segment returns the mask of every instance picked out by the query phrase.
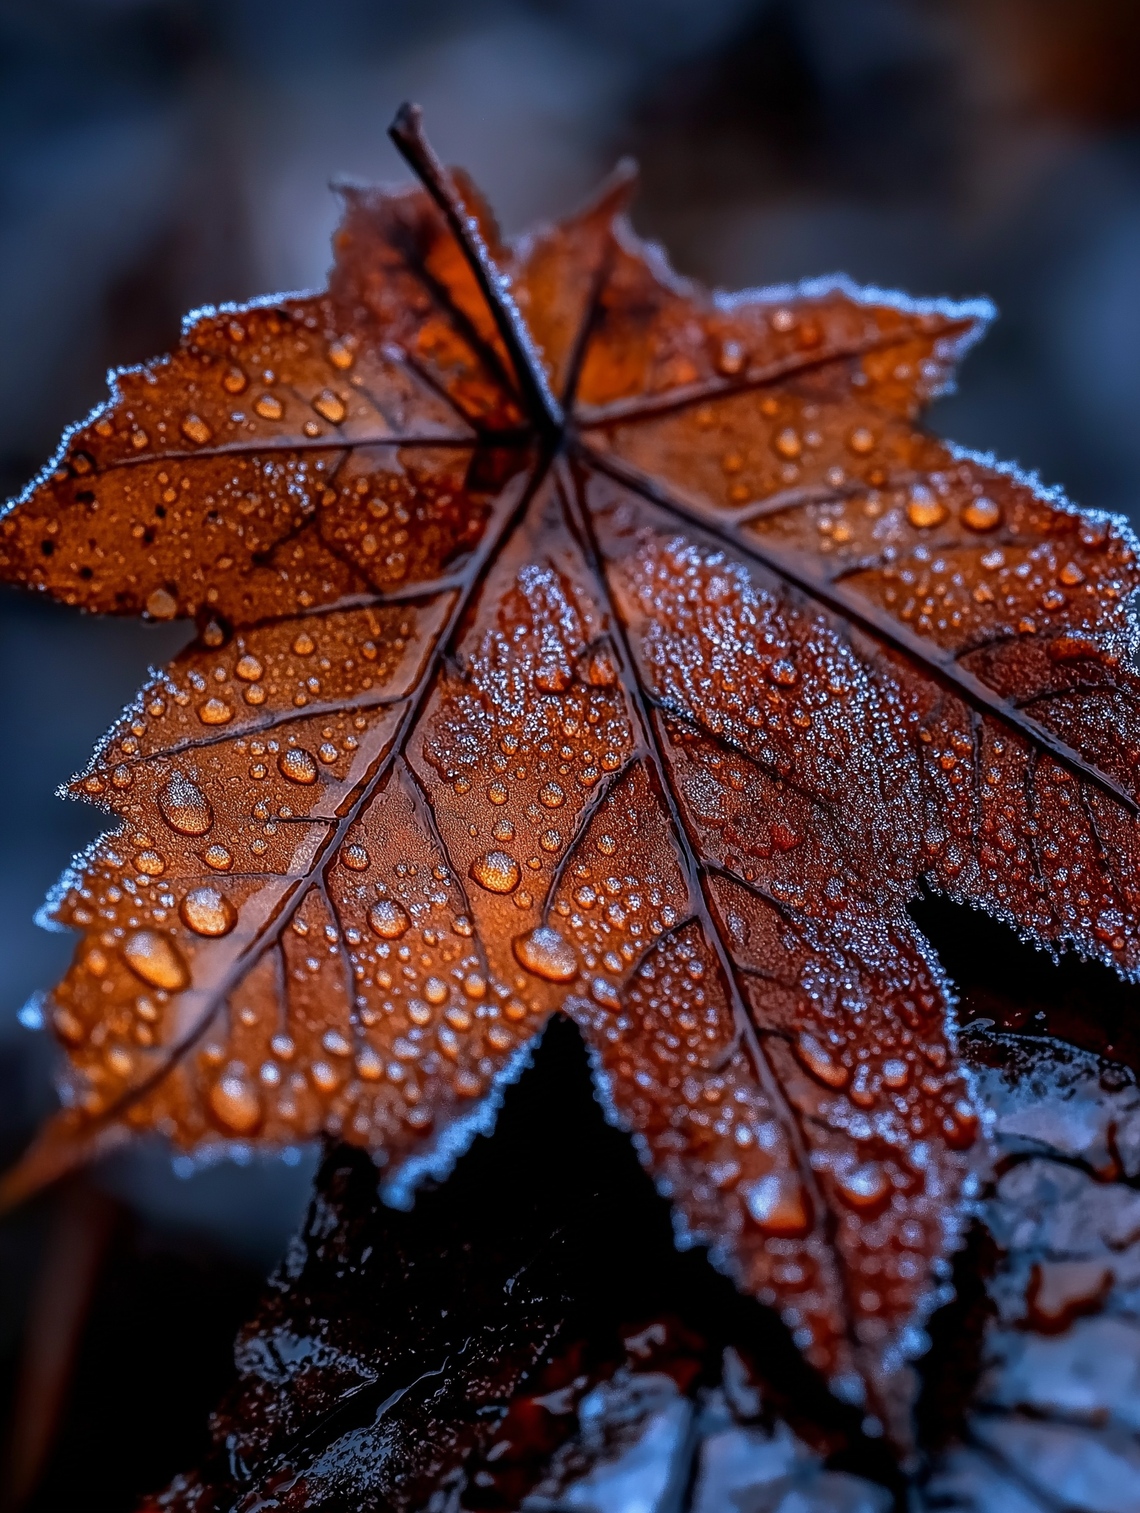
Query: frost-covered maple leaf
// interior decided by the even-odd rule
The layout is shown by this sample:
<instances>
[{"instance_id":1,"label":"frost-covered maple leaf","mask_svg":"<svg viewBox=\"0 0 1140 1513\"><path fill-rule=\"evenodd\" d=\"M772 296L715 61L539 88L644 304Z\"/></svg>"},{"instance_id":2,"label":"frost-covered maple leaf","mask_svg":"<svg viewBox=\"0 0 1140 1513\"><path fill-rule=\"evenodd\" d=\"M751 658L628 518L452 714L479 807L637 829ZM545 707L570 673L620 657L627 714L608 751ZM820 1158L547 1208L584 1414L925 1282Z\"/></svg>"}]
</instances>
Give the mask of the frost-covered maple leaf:
<instances>
[{"instance_id":1,"label":"frost-covered maple leaf","mask_svg":"<svg viewBox=\"0 0 1140 1513\"><path fill-rule=\"evenodd\" d=\"M979 1120L955 1056L945 975L906 910L922 886L993 913L1042 946L1074 949L1131 975L1138 967L1135 629L1125 604L1140 577L1124 523L1078 510L1022 474L933 439L915 418L988 318L985 305L913 301L839 281L716 297L676 277L625 223L626 174L577 217L504 246L473 189L437 164L408 110L393 129L424 188L349 192L328 292L194 314L175 356L116 375L111 400L66 436L57 458L0 522L0 574L92 611L196 618L198 639L145 686L72 786L120 821L61 880L50 913L83 937L49 1015L70 1056L64 1108L6 1183L9 1199L136 1130L156 1129L195 1153L234 1141L283 1146L330 1131L372 1152L391 1201L406 1204L423 1173L442 1174L494 1110L551 1013L572 1017L591 1048L600 1096L674 1206L680 1237L700 1240L743 1290L778 1307L810 1361L903 1432L907 1368L957 1230Z\"/></svg>"}]
</instances>

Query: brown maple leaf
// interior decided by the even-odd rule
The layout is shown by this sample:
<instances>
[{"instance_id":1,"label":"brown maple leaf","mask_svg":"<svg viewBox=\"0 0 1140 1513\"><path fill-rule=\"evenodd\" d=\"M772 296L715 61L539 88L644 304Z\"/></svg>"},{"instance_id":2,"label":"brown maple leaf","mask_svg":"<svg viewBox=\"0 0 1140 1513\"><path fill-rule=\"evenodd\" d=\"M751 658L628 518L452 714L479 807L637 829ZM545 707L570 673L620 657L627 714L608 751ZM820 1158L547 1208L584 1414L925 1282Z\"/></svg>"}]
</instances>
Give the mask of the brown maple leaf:
<instances>
[{"instance_id":1,"label":"brown maple leaf","mask_svg":"<svg viewBox=\"0 0 1140 1513\"><path fill-rule=\"evenodd\" d=\"M135 1130L157 1129L192 1152L234 1140L278 1147L330 1131L371 1150L397 1203L425 1172L443 1173L493 1110L551 1013L569 1014L591 1047L600 1095L674 1205L680 1237L700 1241L745 1290L778 1307L808 1357L843 1391L891 1414L954 1240L979 1119L955 1058L947 980L906 910L922 886L992 912L1038 943L1137 970L1136 635L1126 604L1140 578L1127 526L1077 509L1024 475L938 442L914 418L986 320L986 306L919 303L834 281L726 298L682 282L623 220L630 178L621 173L583 214L504 247L472 188L439 166L407 109L392 131L426 188L348 192L328 293L195 313L175 356L118 375L111 400L76 430L0 526L2 575L94 611L198 618L199 638L144 688L72 787L120 819L61 880L50 911L84 936L49 1014L71 1057L63 1109L5 1184L8 1200Z\"/></svg>"}]
</instances>

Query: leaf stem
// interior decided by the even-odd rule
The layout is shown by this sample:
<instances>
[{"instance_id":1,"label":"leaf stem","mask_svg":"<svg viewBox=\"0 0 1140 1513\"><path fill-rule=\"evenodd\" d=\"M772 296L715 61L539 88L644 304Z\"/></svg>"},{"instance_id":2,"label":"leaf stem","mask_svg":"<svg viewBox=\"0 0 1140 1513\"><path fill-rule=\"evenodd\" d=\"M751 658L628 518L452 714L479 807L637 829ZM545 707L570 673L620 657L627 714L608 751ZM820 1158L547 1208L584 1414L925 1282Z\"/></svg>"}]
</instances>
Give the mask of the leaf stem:
<instances>
[{"instance_id":1,"label":"leaf stem","mask_svg":"<svg viewBox=\"0 0 1140 1513\"><path fill-rule=\"evenodd\" d=\"M470 214L456 183L433 150L422 129L422 110L418 105L406 103L401 106L389 129L389 136L442 211L477 280L514 367L524 403L536 428L550 440L560 437L564 424L563 409L551 391L540 356L511 292L509 281L495 262L479 228L478 219Z\"/></svg>"}]
</instances>

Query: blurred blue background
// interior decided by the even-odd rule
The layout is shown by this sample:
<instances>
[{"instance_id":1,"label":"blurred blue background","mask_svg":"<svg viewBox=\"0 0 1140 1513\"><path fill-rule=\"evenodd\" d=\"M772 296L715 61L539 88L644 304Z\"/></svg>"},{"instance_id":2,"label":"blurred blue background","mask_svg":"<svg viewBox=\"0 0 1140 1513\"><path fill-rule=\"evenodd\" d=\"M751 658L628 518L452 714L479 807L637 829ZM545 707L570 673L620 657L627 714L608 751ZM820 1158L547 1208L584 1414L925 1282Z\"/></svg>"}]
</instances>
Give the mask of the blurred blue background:
<instances>
[{"instance_id":1,"label":"blurred blue background","mask_svg":"<svg viewBox=\"0 0 1140 1513\"><path fill-rule=\"evenodd\" d=\"M403 176L384 131L401 99L419 99L440 153L475 173L510 231L570 207L625 152L644 166L637 229L664 242L680 270L731 287L834 272L920 294L991 295L1002 317L933 422L957 440L1033 467L1085 504L1134 514L1140 435L1140 6L1117 0L322 0L2 0L0 25L0 486L14 493L52 451L61 429L103 396L105 369L170 349L183 312L199 304L321 285L338 208L330 178ZM35 1283L75 1222L102 1225L71 1385L58 1388L53 1433L96 1461L76 1417L90 1331L113 1330L142 1380L160 1355L154 1335L176 1296L209 1364L189 1383L187 1405L149 1389L151 1459L86 1477L84 1506L118 1508L177 1468L191 1441L161 1436L179 1412L201 1414L222 1377L232 1328L302 1212L312 1163L226 1168L179 1180L162 1150L143 1150L86 1180L85 1197L52 1195L0 1228L0 1391L18 1400L26 1311L36 1316ZM51 1047L18 1024L19 1008L65 968L71 942L35 929L31 916L70 855L100 830L98 813L53 797L145 674L183 641L185 629L94 620L5 591L0 594L0 709L5 713L4 822L0 829L0 1156L10 1158L51 1103ZM47 1508L69 1483L56 1465L34 1499Z\"/></svg>"}]
</instances>

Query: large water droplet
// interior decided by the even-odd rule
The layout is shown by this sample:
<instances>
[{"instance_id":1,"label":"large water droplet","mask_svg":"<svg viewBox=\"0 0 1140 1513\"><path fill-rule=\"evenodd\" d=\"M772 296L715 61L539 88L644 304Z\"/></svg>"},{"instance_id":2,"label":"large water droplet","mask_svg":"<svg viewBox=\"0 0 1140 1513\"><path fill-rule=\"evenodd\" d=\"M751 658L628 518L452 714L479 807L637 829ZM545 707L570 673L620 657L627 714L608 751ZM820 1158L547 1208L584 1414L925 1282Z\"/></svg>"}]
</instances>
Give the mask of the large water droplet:
<instances>
[{"instance_id":1,"label":"large water droplet","mask_svg":"<svg viewBox=\"0 0 1140 1513\"><path fill-rule=\"evenodd\" d=\"M327 1094L335 1091L339 1083L339 1077L337 1071L326 1061L318 1060L310 1067L310 1076L315 1086L319 1091Z\"/></svg>"},{"instance_id":2,"label":"large water droplet","mask_svg":"<svg viewBox=\"0 0 1140 1513\"><path fill-rule=\"evenodd\" d=\"M482 887L492 893L505 894L513 892L520 880L521 873L517 861L507 853L500 850L492 850L472 862L469 875Z\"/></svg>"},{"instance_id":3,"label":"large water droplet","mask_svg":"<svg viewBox=\"0 0 1140 1513\"><path fill-rule=\"evenodd\" d=\"M537 669L534 680L536 685L541 691L549 693L562 693L571 686L573 675L569 669L557 664L544 664Z\"/></svg>"},{"instance_id":4,"label":"large water droplet","mask_svg":"<svg viewBox=\"0 0 1140 1513\"><path fill-rule=\"evenodd\" d=\"M203 445L210 440L212 434L210 428L198 415L192 413L186 415L181 422L181 431L185 438L196 445Z\"/></svg>"},{"instance_id":5,"label":"large water droplet","mask_svg":"<svg viewBox=\"0 0 1140 1513\"><path fill-rule=\"evenodd\" d=\"M955 1103L953 1114L943 1120L942 1128L947 1144L953 1149L960 1150L969 1148L976 1139L978 1127L978 1116L963 1098Z\"/></svg>"},{"instance_id":6,"label":"large water droplet","mask_svg":"<svg viewBox=\"0 0 1140 1513\"><path fill-rule=\"evenodd\" d=\"M173 618L176 613L178 606L175 598L166 588L160 588L151 592L146 601L146 611L154 619L165 620Z\"/></svg>"},{"instance_id":7,"label":"large water droplet","mask_svg":"<svg viewBox=\"0 0 1140 1513\"><path fill-rule=\"evenodd\" d=\"M876 1208L884 1202L889 1195L891 1187L888 1177L880 1165L872 1160L835 1175L836 1185L840 1196L850 1207L862 1212Z\"/></svg>"},{"instance_id":8,"label":"large water droplet","mask_svg":"<svg viewBox=\"0 0 1140 1513\"><path fill-rule=\"evenodd\" d=\"M356 1069L360 1077L368 1081L377 1081L383 1076L383 1063L380 1057L372 1047L366 1046L356 1054Z\"/></svg>"},{"instance_id":9,"label":"large water droplet","mask_svg":"<svg viewBox=\"0 0 1140 1513\"><path fill-rule=\"evenodd\" d=\"M798 1175L792 1171L775 1171L767 1174L742 1190L750 1217L764 1233L774 1237L789 1238L802 1237L810 1231L812 1222L810 1200Z\"/></svg>"},{"instance_id":10,"label":"large water droplet","mask_svg":"<svg viewBox=\"0 0 1140 1513\"><path fill-rule=\"evenodd\" d=\"M558 808L565 802L565 793L559 784L550 781L540 790L539 799L543 806L547 808Z\"/></svg>"},{"instance_id":11,"label":"large water droplet","mask_svg":"<svg viewBox=\"0 0 1140 1513\"><path fill-rule=\"evenodd\" d=\"M368 922L370 929L380 938L388 940L397 939L404 935L410 926L410 919L404 908L396 901L381 898L369 909Z\"/></svg>"},{"instance_id":12,"label":"large water droplet","mask_svg":"<svg viewBox=\"0 0 1140 1513\"><path fill-rule=\"evenodd\" d=\"M915 486L906 508L906 515L910 524L919 529L930 529L944 522L947 517L948 512L942 503L930 490L923 486Z\"/></svg>"},{"instance_id":13,"label":"large water droplet","mask_svg":"<svg viewBox=\"0 0 1140 1513\"><path fill-rule=\"evenodd\" d=\"M745 359L745 351L739 342L729 339L725 339L721 342L716 362L717 368L723 375L733 376L740 372L743 367Z\"/></svg>"},{"instance_id":14,"label":"large water droplet","mask_svg":"<svg viewBox=\"0 0 1140 1513\"><path fill-rule=\"evenodd\" d=\"M159 796L159 808L169 826L185 835L202 835L209 830L213 822L212 808L202 791L182 773L175 771Z\"/></svg>"},{"instance_id":15,"label":"large water droplet","mask_svg":"<svg viewBox=\"0 0 1140 1513\"><path fill-rule=\"evenodd\" d=\"M139 852L134 859L134 864L139 872L152 877L160 876L167 866L165 860L159 852L147 849Z\"/></svg>"},{"instance_id":16,"label":"large water droplet","mask_svg":"<svg viewBox=\"0 0 1140 1513\"><path fill-rule=\"evenodd\" d=\"M180 908L180 916L189 929L200 935L210 937L223 936L233 929L237 919L237 913L231 902L217 889L208 884L191 890L184 899Z\"/></svg>"},{"instance_id":17,"label":"large water droplet","mask_svg":"<svg viewBox=\"0 0 1140 1513\"><path fill-rule=\"evenodd\" d=\"M180 991L190 983L190 975L185 961L168 937L154 930L142 929L131 933L122 944L121 953L128 966L149 986L172 992Z\"/></svg>"},{"instance_id":18,"label":"large water droplet","mask_svg":"<svg viewBox=\"0 0 1140 1513\"><path fill-rule=\"evenodd\" d=\"M238 1134L250 1134L260 1125L262 1116L261 1104L256 1085L241 1071L232 1070L226 1073L211 1089L209 1100L212 1112L223 1127Z\"/></svg>"},{"instance_id":19,"label":"large water droplet","mask_svg":"<svg viewBox=\"0 0 1140 1513\"><path fill-rule=\"evenodd\" d=\"M514 953L520 964L530 972L551 982L570 982L578 975L578 963L574 948L558 931L549 926L541 926L516 938L513 944Z\"/></svg>"},{"instance_id":20,"label":"large water droplet","mask_svg":"<svg viewBox=\"0 0 1140 1513\"><path fill-rule=\"evenodd\" d=\"M370 857L368 851L358 843L351 843L342 848L341 861L346 868L356 871L366 871L370 865Z\"/></svg>"},{"instance_id":21,"label":"large water droplet","mask_svg":"<svg viewBox=\"0 0 1140 1513\"><path fill-rule=\"evenodd\" d=\"M280 400L270 394L264 393L255 401L254 408L258 415L268 420L279 420L283 413L283 406Z\"/></svg>"},{"instance_id":22,"label":"large water droplet","mask_svg":"<svg viewBox=\"0 0 1140 1513\"><path fill-rule=\"evenodd\" d=\"M227 724L233 717L233 708L218 697L212 697L199 707L197 711L199 720L204 724L212 726Z\"/></svg>"},{"instance_id":23,"label":"large water droplet","mask_svg":"<svg viewBox=\"0 0 1140 1513\"><path fill-rule=\"evenodd\" d=\"M501 1023L496 1023L487 1032L487 1043L495 1051L501 1054L510 1049L515 1043L514 1037L510 1029Z\"/></svg>"},{"instance_id":24,"label":"large water droplet","mask_svg":"<svg viewBox=\"0 0 1140 1513\"><path fill-rule=\"evenodd\" d=\"M344 403L333 391L326 389L312 403L315 411L332 424L339 424L344 420L346 413L346 408Z\"/></svg>"},{"instance_id":25,"label":"large water droplet","mask_svg":"<svg viewBox=\"0 0 1140 1513\"><path fill-rule=\"evenodd\" d=\"M866 1062L860 1062L855 1070L848 1093L851 1100L858 1108L869 1109L875 1105L877 1096L872 1085L872 1070Z\"/></svg>"},{"instance_id":26,"label":"large water droplet","mask_svg":"<svg viewBox=\"0 0 1140 1513\"><path fill-rule=\"evenodd\" d=\"M620 1008L620 996L614 985L604 978L599 976L594 978L591 984L591 995L595 1002L607 1009L615 1011Z\"/></svg>"},{"instance_id":27,"label":"large water droplet","mask_svg":"<svg viewBox=\"0 0 1140 1513\"><path fill-rule=\"evenodd\" d=\"M277 765L282 775L291 782L304 785L313 784L318 778L318 769L316 761L308 751L300 747L288 748L280 754Z\"/></svg>"},{"instance_id":28,"label":"large water droplet","mask_svg":"<svg viewBox=\"0 0 1140 1513\"><path fill-rule=\"evenodd\" d=\"M849 1069L842 1065L818 1039L809 1032L804 1031L799 1034L795 1047L796 1057L810 1073L827 1086L838 1089L846 1085L850 1075Z\"/></svg>"},{"instance_id":29,"label":"large water droplet","mask_svg":"<svg viewBox=\"0 0 1140 1513\"><path fill-rule=\"evenodd\" d=\"M610 686L617 681L617 672L608 648L600 648L590 655L586 671L586 681L595 686Z\"/></svg>"},{"instance_id":30,"label":"large water droplet","mask_svg":"<svg viewBox=\"0 0 1140 1513\"><path fill-rule=\"evenodd\" d=\"M113 1046L106 1052L105 1061L108 1068L116 1077L125 1078L129 1076L134 1067L134 1060L130 1052L120 1046Z\"/></svg>"},{"instance_id":31,"label":"large water droplet","mask_svg":"<svg viewBox=\"0 0 1140 1513\"><path fill-rule=\"evenodd\" d=\"M264 670L261 661L251 654L247 653L240 658L235 667L235 673L238 678L247 682L256 682L262 675Z\"/></svg>"},{"instance_id":32,"label":"large water droplet","mask_svg":"<svg viewBox=\"0 0 1140 1513\"><path fill-rule=\"evenodd\" d=\"M233 857L229 850L221 844L211 844L203 854L203 858L208 866L213 870L222 872L229 871L233 864Z\"/></svg>"},{"instance_id":33,"label":"large water droplet","mask_svg":"<svg viewBox=\"0 0 1140 1513\"><path fill-rule=\"evenodd\" d=\"M980 496L965 506L961 513L961 520L970 530L981 533L994 529L1001 522L1001 510L996 502L984 496Z\"/></svg>"}]
</instances>

